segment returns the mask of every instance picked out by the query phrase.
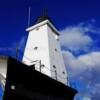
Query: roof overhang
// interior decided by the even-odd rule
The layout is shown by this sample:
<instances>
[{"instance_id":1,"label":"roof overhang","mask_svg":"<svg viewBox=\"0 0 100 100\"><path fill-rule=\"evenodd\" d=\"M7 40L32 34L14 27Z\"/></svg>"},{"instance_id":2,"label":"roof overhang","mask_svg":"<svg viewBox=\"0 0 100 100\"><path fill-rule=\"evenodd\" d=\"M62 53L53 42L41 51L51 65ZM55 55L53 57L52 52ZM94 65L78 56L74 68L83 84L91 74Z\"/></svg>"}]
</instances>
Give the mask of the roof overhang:
<instances>
[{"instance_id":1,"label":"roof overhang","mask_svg":"<svg viewBox=\"0 0 100 100\"><path fill-rule=\"evenodd\" d=\"M42 26L46 24L52 29L52 32L53 30L56 35L60 35L60 34L56 28L54 26L49 20L45 20L45 21L39 23L26 29L26 31L29 31L27 32L34 30L34 29Z\"/></svg>"}]
</instances>

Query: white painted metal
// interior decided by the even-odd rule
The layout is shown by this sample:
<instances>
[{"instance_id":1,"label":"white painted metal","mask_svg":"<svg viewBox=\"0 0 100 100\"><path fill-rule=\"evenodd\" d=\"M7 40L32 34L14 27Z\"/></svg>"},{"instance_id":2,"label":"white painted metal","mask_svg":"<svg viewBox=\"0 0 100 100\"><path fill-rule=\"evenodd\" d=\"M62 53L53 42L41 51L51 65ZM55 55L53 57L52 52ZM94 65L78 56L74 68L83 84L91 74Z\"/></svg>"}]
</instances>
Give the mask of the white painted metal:
<instances>
[{"instance_id":1,"label":"white painted metal","mask_svg":"<svg viewBox=\"0 0 100 100\"><path fill-rule=\"evenodd\" d=\"M6 78L7 68L7 64L8 58L4 56L0 56L0 74L5 78Z\"/></svg>"},{"instance_id":2,"label":"white painted metal","mask_svg":"<svg viewBox=\"0 0 100 100\"><path fill-rule=\"evenodd\" d=\"M47 75L52 78L57 80L65 84L67 83L67 75L61 52L58 38L59 38L58 34L59 34L55 27L49 22L51 21L46 20L33 26L27 29L27 30L29 33L25 49L23 59L23 63L25 63L25 64L30 66L31 65L35 64L35 69L42 72L42 73ZM41 67L40 69L40 65L42 65Z\"/></svg>"}]
</instances>

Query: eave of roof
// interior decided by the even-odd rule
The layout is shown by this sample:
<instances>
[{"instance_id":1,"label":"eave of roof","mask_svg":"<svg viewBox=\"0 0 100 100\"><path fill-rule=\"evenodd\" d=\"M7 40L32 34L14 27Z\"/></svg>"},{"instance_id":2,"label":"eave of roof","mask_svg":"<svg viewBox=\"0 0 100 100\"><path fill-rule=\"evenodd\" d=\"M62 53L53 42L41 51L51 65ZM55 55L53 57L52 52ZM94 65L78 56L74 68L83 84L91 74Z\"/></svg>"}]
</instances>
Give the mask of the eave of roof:
<instances>
[{"instance_id":1,"label":"eave of roof","mask_svg":"<svg viewBox=\"0 0 100 100\"><path fill-rule=\"evenodd\" d=\"M56 28L54 26L49 20L45 20L45 21L39 23L26 29L27 32L28 30L28 32L34 29L44 25L47 24L52 30L52 32L53 30L56 35L60 35L60 34Z\"/></svg>"}]
</instances>

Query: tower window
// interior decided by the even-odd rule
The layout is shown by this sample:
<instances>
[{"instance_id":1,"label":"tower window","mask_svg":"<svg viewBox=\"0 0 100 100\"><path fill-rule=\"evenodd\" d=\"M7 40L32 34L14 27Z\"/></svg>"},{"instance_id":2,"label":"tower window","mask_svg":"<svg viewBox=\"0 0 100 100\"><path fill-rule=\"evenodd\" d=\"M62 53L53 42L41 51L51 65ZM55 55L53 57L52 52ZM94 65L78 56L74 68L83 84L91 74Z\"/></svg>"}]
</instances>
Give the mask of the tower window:
<instances>
[{"instance_id":1,"label":"tower window","mask_svg":"<svg viewBox=\"0 0 100 100\"><path fill-rule=\"evenodd\" d=\"M56 51L57 51L56 47L55 50Z\"/></svg>"},{"instance_id":2,"label":"tower window","mask_svg":"<svg viewBox=\"0 0 100 100\"><path fill-rule=\"evenodd\" d=\"M34 50L37 50L38 48L39 47L34 47Z\"/></svg>"},{"instance_id":3,"label":"tower window","mask_svg":"<svg viewBox=\"0 0 100 100\"><path fill-rule=\"evenodd\" d=\"M64 70L62 73L65 74Z\"/></svg>"},{"instance_id":4,"label":"tower window","mask_svg":"<svg viewBox=\"0 0 100 100\"><path fill-rule=\"evenodd\" d=\"M53 67L54 68L56 69L56 66L54 64Z\"/></svg>"}]
</instances>

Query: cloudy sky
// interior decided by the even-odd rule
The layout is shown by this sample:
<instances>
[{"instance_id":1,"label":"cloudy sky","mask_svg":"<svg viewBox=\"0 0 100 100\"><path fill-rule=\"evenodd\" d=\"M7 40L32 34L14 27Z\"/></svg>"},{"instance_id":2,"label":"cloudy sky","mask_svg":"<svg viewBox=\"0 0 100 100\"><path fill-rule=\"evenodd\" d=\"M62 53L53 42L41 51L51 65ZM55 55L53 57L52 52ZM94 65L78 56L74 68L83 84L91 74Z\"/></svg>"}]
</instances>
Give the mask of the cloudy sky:
<instances>
[{"instance_id":1,"label":"cloudy sky","mask_svg":"<svg viewBox=\"0 0 100 100\"><path fill-rule=\"evenodd\" d=\"M15 47L19 47L19 59L21 60L23 53L28 34L25 30L27 27L28 15L28 11L29 5L31 8L31 16L30 25L34 25L35 22L37 17L42 14L43 9L48 9L49 15L53 23L61 33L60 38L60 43L62 48L62 52L64 59L69 78L70 84L72 87L76 88L79 92L75 98L75 100L99 100L100 96L100 91L99 93L100 85L100 77L99 79L100 71L100 13L99 8L100 10L100 4L99 0L0 0L0 50L0 54L3 55L10 55L14 57L15 57L16 53Z\"/></svg>"}]
</instances>

